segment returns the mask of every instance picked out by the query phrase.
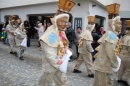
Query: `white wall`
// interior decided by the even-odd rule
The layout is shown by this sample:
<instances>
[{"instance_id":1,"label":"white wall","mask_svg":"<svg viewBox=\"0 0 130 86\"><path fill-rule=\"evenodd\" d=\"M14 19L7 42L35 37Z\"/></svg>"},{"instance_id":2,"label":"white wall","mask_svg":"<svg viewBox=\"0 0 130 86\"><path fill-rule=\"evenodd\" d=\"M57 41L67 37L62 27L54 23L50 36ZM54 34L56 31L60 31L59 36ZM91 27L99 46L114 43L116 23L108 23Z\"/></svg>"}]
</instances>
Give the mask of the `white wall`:
<instances>
[{"instance_id":1,"label":"white wall","mask_svg":"<svg viewBox=\"0 0 130 86\"><path fill-rule=\"evenodd\" d=\"M107 30L107 26L108 16L108 12L106 11L107 10L98 5L95 6L97 7L92 7L93 3L94 5L95 3L90 1L89 4L89 12L91 16L93 16L98 15L106 18L104 21L104 29Z\"/></svg>"},{"instance_id":2,"label":"white wall","mask_svg":"<svg viewBox=\"0 0 130 86\"><path fill-rule=\"evenodd\" d=\"M106 5L114 3L113 2L113 0L96 0L99 2L106 6ZM125 0L121 0L123 1Z\"/></svg>"},{"instance_id":3,"label":"white wall","mask_svg":"<svg viewBox=\"0 0 130 86\"><path fill-rule=\"evenodd\" d=\"M0 23L1 21L1 9L0 11Z\"/></svg>"},{"instance_id":4,"label":"white wall","mask_svg":"<svg viewBox=\"0 0 130 86\"><path fill-rule=\"evenodd\" d=\"M14 15L19 15L19 16L22 20L26 20L27 19L26 16L28 14L41 14L52 13L56 13L57 5L57 3L48 3L50 4L46 4L42 5L44 4L36 5L26 6L22 7L12 8L2 9L1 12L1 21L4 21L4 16L7 15L13 14Z\"/></svg>"},{"instance_id":5,"label":"white wall","mask_svg":"<svg viewBox=\"0 0 130 86\"><path fill-rule=\"evenodd\" d=\"M77 18L82 18L82 29L85 29L87 25L87 16L90 14L87 13L89 9L89 1L85 0L79 0L81 1L76 1L76 3L80 3L80 6L77 5L77 4L72 8L71 12L73 15L73 22L74 20L75 16ZM74 25L74 24L73 23L73 25Z\"/></svg>"},{"instance_id":6,"label":"white wall","mask_svg":"<svg viewBox=\"0 0 130 86\"><path fill-rule=\"evenodd\" d=\"M45 14L56 13L57 9L58 5L57 7L57 2L55 3L49 3L45 4L33 5L21 7L8 8L4 9L1 10L1 22L5 21L4 20L4 16L7 15L13 14L14 15L19 15L19 16L23 21L27 19L27 14ZM82 18L82 29L86 29L86 27L88 23L87 16L92 15L97 15L102 16L106 18L107 18L107 14L108 15L105 9L97 5L96 7L92 8L92 4L94 3L88 0L77 0L76 3L80 3L80 6L79 6L76 4L72 9L70 12L72 14L73 18L73 22L74 22L74 18ZM106 21L104 25L105 27L106 25Z\"/></svg>"},{"instance_id":7,"label":"white wall","mask_svg":"<svg viewBox=\"0 0 130 86\"><path fill-rule=\"evenodd\" d=\"M57 2L59 0L0 0L0 8L5 8L9 7L22 6L26 5L39 4L52 2Z\"/></svg>"},{"instance_id":8,"label":"white wall","mask_svg":"<svg viewBox=\"0 0 130 86\"><path fill-rule=\"evenodd\" d=\"M29 14L43 14L56 13L57 9L57 2L55 3L42 4L36 5L26 6L22 7L12 8L2 9L1 12L1 21L4 21L4 16L7 15L13 14L14 15L19 15L19 16L23 21L27 19L26 15ZM89 5L88 1L83 0L77 1L75 2L78 3L78 1L81 5L82 6L78 6L77 3L72 9L70 12L73 16L73 21L74 23L74 18L78 18L78 17L82 18L82 28L85 29L87 25L87 18L88 14L87 14L89 6Z\"/></svg>"}]
</instances>

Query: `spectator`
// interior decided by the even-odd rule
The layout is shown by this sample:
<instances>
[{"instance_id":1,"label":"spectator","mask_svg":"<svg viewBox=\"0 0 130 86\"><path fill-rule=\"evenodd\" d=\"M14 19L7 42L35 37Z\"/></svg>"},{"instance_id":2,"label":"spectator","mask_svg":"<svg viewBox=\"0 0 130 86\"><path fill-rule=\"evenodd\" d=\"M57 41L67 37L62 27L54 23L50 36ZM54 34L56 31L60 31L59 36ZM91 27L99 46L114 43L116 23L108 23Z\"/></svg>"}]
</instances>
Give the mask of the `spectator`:
<instances>
[{"instance_id":1,"label":"spectator","mask_svg":"<svg viewBox=\"0 0 130 86\"><path fill-rule=\"evenodd\" d=\"M5 44L7 43L5 41L7 37L6 32L4 26L2 29L2 35L1 39L4 45Z\"/></svg>"},{"instance_id":2,"label":"spectator","mask_svg":"<svg viewBox=\"0 0 130 86\"><path fill-rule=\"evenodd\" d=\"M72 48L72 44L74 43L75 33L72 27L71 28L71 23L69 21L67 28L67 30L65 31L67 38L68 39L70 43L69 47Z\"/></svg>"},{"instance_id":3,"label":"spectator","mask_svg":"<svg viewBox=\"0 0 130 86\"><path fill-rule=\"evenodd\" d=\"M39 39L40 39L41 35L42 36L44 32L44 25L43 27L42 23L40 23L37 25L39 26L34 28L38 31ZM38 51L39 49L41 52L41 47L40 40L39 41L38 39L39 45Z\"/></svg>"},{"instance_id":4,"label":"spectator","mask_svg":"<svg viewBox=\"0 0 130 86\"><path fill-rule=\"evenodd\" d=\"M47 23L47 28L51 26L51 23Z\"/></svg>"},{"instance_id":5,"label":"spectator","mask_svg":"<svg viewBox=\"0 0 130 86\"><path fill-rule=\"evenodd\" d=\"M105 34L104 28L102 24L100 27L100 29L99 34L98 34L100 38L101 38L103 34Z\"/></svg>"},{"instance_id":6,"label":"spectator","mask_svg":"<svg viewBox=\"0 0 130 86\"><path fill-rule=\"evenodd\" d=\"M70 57L70 59L74 59L74 58L77 58L77 53L76 53L76 45L74 43L75 42L75 38L77 37L75 36L75 32L71 26L71 23L70 22L68 23L67 28L65 32L66 33L67 38L69 40L70 44L69 44L69 48L71 48L74 52L72 57ZM74 57L72 58L72 57Z\"/></svg>"},{"instance_id":7,"label":"spectator","mask_svg":"<svg viewBox=\"0 0 130 86\"><path fill-rule=\"evenodd\" d=\"M94 49L99 45L97 41L98 41L99 37L97 31L96 33L96 29L95 28L92 32L92 33L93 40L92 47L94 50L94 52L92 52L93 62L95 60L94 55L98 52Z\"/></svg>"},{"instance_id":8,"label":"spectator","mask_svg":"<svg viewBox=\"0 0 130 86\"><path fill-rule=\"evenodd\" d=\"M4 44L8 43L7 32L6 31L6 27L9 23L7 20L6 23L3 24L2 33L2 34L4 38L3 42Z\"/></svg>"},{"instance_id":9,"label":"spectator","mask_svg":"<svg viewBox=\"0 0 130 86\"><path fill-rule=\"evenodd\" d=\"M46 31L48 27L52 26L50 25L52 24L48 22L45 26L46 29L44 30Z\"/></svg>"},{"instance_id":10,"label":"spectator","mask_svg":"<svg viewBox=\"0 0 130 86\"><path fill-rule=\"evenodd\" d=\"M78 45L80 37L81 31L82 33L82 28L81 27L77 27L76 33L74 34L76 34L76 38L75 43L76 45L77 57L79 57L78 49Z\"/></svg>"},{"instance_id":11,"label":"spectator","mask_svg":"<svg viewBox=\"0 0 130 86\"><path fill-rule=\"evenodd\" d=\"M28 20L24 21L24 26L26 30L27 34L27 47L30 47L30 43L31 35L31 29L28 21L26 21Z\"/></svg>"},{"instance_id":12,"label":"spectator","mask_svg":"<svg viewBox=\"0 0 130 86\"><path fill-rule=\"evenodd\" d=\"M2 36L2 31L3 25L4 24L0 23L0 41Z\"/></svg>"}]
</instances>

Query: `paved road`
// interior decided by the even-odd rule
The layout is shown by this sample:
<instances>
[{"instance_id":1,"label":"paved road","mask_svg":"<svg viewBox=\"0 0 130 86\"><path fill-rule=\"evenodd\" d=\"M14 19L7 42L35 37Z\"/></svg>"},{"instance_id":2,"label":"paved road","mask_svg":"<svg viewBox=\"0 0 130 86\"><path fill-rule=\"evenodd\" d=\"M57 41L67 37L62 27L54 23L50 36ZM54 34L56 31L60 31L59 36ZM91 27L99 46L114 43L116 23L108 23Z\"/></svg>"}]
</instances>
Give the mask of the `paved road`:
<instances>
[{"instance_id":1,"label":"paved road","mask_svg":"<svg viewBox=\"0 0 130 86\"><path fill-rule=\"evenodd\" d=\"M1 46L4 46L0 44L0 86L37 86L38 79L40 75L41 69L41 61L28 58L25 57L25 60L23 61L20 60L16 57L12 55L11 55L6 51L1 48ZM69 62L68 70L68 74L67 72L69 86L92 86L93 80L92 78L88 78L87 76L86 69L85 65L83 63L80 69L81 70L84 72L80 74L76 74L72 73L75 63L75 61L72 62ZM117 85L116 82L114 86L120 86L122 85ZM116 78L116 74L114 78L115 80ZM30 50L33 50L31 48L30 48ZM4 47L7 48L8 50L8 47ZM54 83L53 86L55 86ZM34 48L33 46L32 48ZM30 51L28 51L30 52L32 51Z\"/></svg>"}]
</instances>

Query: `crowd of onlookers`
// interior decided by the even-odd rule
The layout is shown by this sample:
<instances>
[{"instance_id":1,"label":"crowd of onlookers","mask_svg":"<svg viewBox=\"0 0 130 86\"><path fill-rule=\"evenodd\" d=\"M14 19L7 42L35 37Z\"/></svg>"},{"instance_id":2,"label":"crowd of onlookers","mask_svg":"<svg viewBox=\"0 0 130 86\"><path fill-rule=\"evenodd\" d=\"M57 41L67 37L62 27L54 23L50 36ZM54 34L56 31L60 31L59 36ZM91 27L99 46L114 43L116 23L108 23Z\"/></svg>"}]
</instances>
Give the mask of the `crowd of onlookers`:
<instances>
[{"instance_id":1,"label":"crowd of onlookers","mask_svg":"<svg viewBox=\"0 0 130 86\"><path fill-rule=\"evenodd\" d=\"M4 44L8 44L8 40L6 30L5 31L7 24L8 26L8 22L4 23L3 21L1 24L0 22L0 41L4 42L2 43Z\"/></svg>"}]
</instances>

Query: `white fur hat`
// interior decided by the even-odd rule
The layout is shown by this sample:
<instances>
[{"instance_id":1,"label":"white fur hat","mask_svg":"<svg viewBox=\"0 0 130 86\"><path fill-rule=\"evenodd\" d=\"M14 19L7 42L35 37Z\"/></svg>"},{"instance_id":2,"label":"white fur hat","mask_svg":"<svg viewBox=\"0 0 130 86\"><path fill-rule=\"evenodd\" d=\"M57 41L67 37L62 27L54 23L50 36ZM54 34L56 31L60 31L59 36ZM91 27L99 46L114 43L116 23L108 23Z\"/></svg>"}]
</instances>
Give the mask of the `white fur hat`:
<instances>
[{"instance_id":1,"label":"white fur hat","mask_svg":"<svg viewBox=\"0 0 130 86\"><path fill-rule=\"evenodd\" d=\"M37 24L40 26L42 26L42 23Z\"/></svg>"},{"instance_id":2,"label":"white fur hat","mask_svg":"<svg viewBox=\"0 0 130 86\"><path fill-rule=\"evenodd\" d=\"M108 24L110 25L109 28L110 26L112 27L108 29L111 30L116 33L114 24L116 23L114 22L120 22L120 16L116 16L115 18L111 19L109 19Z\"/></svg>"},{"instance_id":3,"label":"white fur hat","mask_svg":"<svg viewBox=\"0 0 130 86\"><path fill-rule=\"evenodd\" d=\"M116 16L113 20L114 21L120 22L120 18L122 18L120 16Z\"/></svg>"},{"instance_id":4,"label":"white fur hat","mask_svg":"<svg viewBox=\"0 0 130 86\"><path fill-rule=\"evenodd\" d=\"M56 22L59 18L66 17L69 19L69 14L67 14L63 13L63 14L56 15L54 18L54 22Z\"/></svg>"},{"instance_id":5,"label":"white fur hat","mask_svg":"<svg viewBox=\"0 0 130 86\"><path fill-rule=\"evenodd\" d=\"M24 26L24 23L21 23L20 26L21 29L23 24Z\"/></svg>"}]
</instances>

